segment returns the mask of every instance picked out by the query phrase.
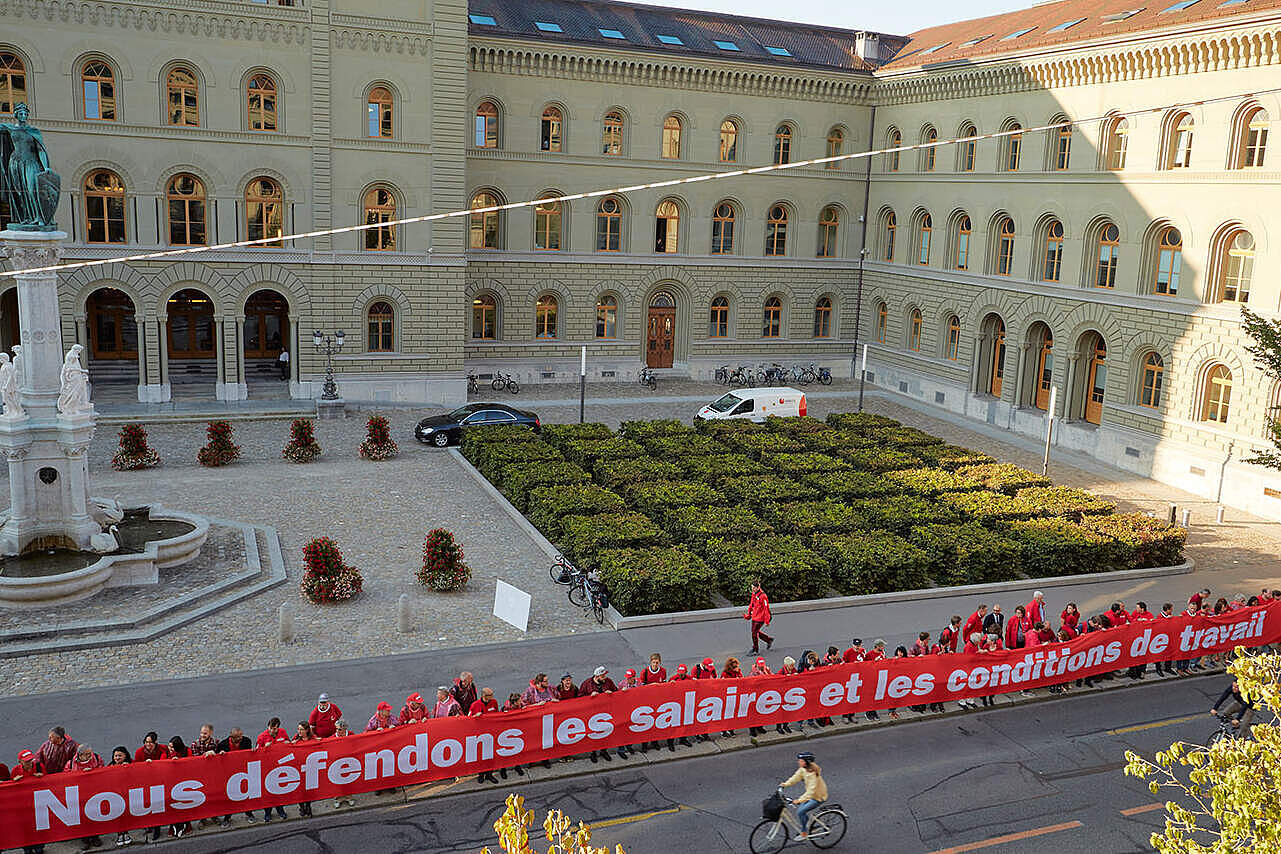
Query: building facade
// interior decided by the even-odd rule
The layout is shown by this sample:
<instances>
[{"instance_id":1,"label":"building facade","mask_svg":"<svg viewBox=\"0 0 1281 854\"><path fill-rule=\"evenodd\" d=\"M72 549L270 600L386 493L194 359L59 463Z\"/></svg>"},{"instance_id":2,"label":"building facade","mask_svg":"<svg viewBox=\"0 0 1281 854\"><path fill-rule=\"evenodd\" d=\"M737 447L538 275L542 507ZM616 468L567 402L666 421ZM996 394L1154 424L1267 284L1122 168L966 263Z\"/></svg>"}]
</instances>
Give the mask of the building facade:
<instances>
[{"instance_id":1,"label":"building facade","mask_svg":"<svg viewBox=\"0 0 1281 854\"><path fill-rule=\"evenodd\" d=\"M136 390L138 399L318 395L324 363L310 342L313 330L348 332L335 369L344 397L449 404L463 399L465 374L504 371L528 382L571 378L585 344L593 378L629 380L643 364L701 378L723 364L814 361L849 376L857 344L868 342L873 383L948 411L1039 436L1053 395L1058 443L1203 494L1281 515L1281 486L1240 461L1259 445L1281 390L1254 366L1241 331L1241 306L1276 317L1281 299L1269 212L1280 193L1268 128L1281 107L1275 88L1281 1L1134 9L1113 0L1087 7L1076 0L897 36L587 0L549 0L534 11L514 0L382 1L373 9L343 0L0 3L0 117L28 102L64 178L58 221L68 233L66 260L115 259L162 249L263 240L169 260L121 260L64 276L64 336L87 345L95 384ZM879 148L900 150L866 158L659 188L650 184ZM470 209L471 215L286 241L286 235ZM0 344L12 344L16 306L12 292L0 293ZM507 209L504 204L613 188L626 191ZM289 380L275 382L280 350L290 351Z\"/></svg>"}]
</instances>

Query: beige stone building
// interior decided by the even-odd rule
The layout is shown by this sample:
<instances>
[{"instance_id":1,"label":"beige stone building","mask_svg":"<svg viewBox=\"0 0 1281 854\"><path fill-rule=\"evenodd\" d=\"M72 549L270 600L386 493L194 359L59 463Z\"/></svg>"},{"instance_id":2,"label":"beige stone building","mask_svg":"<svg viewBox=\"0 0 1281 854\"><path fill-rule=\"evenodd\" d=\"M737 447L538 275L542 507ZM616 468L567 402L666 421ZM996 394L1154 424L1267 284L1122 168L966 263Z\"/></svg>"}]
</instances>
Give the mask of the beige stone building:
<instances>
[{"instance_id":1,"label":"beige stone building","mask_svg":"<svg viewBox=\"0 0 1281 854\"><path fill-rule=\"evenodd\" d=\"M1118 0L1070 0L903 37L590 0L380 2L371 8L344 0L0 3L0 116L27 101L65 180L59 217L69 260L121 258L148 251L262 239L267 245L211 250L173 260L120 261L65 276L65 336L88 345L96 385L134 389L144 402L182 397L317 396L324 365L310 341L313 330L348 333L336 373L347 398L451 403L462 399L465 374L513 373L526 382L575 376L580 346L588 346L591 376L629 380L644 363L700 378L722 364L815 361L847 376L863 342L876 386L1023 433L1041 436L1053 392L1058 443L1198 492L1279 515L1281 483L1240 462L1261 440L1279 389L1253 365L1240 332L1240 305L1273 317L1281 306L1274 222L1279 176L1267 134L1281 106L1276 90L1281 1L1171 3L1138 10ZM283 235L720 173L868 149L905 149L855 160L287 241ZM12 343L14 302L0 293L0 345ZM281 349L290 352L287 383L276 379Z\"/></svg>"}]
</instances>

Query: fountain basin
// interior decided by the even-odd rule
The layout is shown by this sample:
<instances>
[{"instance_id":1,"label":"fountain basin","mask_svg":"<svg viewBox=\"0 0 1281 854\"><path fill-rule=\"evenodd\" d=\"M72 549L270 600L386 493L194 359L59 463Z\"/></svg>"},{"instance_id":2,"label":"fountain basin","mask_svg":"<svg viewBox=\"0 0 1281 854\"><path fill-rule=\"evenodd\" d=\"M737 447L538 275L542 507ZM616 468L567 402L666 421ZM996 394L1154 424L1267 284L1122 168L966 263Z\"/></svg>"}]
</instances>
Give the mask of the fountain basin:
<instances>
[{"instance_id":1,"label":"fountain basin","mask_svg":"<svg viewBox=\"0 0 1281 854\"><path fill-rule=\"evenodd\" d=\"M92 596L107 587L149 585L159 583L158 570L182 564L195 558L208 537L209 525L208 520L196 515L151 505L148 509L149 521L157 523L157 531L175 534L135 544L136 550L121 550L103 555L86 566L78 566L65 572L48 573L46 568L26 578L0 574L0 607L15 609L42 608L81 600ZM86 553L74 553L82 559Z\"/></svg>"}]
</instances>

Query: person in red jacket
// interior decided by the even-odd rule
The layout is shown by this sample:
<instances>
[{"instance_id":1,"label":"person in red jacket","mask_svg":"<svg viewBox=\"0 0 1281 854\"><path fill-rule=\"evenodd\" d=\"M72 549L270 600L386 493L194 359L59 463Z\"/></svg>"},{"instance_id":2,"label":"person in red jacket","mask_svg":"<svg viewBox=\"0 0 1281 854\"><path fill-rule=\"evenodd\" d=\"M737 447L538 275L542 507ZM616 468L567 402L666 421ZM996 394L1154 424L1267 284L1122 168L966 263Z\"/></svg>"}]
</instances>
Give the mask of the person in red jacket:
<instances>
[{"instance_id":1,"label":"person in red jacket","mask_svg":"<svg viewBox=\"0 0 1281 854\"><path fill-rule=\"evenodd\" d=\"M472 717L478 717L485 714L499 711L500 708L494 696L492 688L485 687L480 693L479 697L473 703L468 711L468 715Z\"/></svg>"},{"instance_id":2,"label":"person in red jacket","mask_svg":"<svg viewBox=\"0 0 1281 854\"><path fill-rule=\"evenodd\" d=\"M1068 602L1061 614L1061 627L1067 629L1073 637L1078 636L1081 632L1079 624L1081 615L1078 607L1075 602Z\"/></svg>"},{"instance_id":3,"label":"person in red jacket","mask_svg":"<svg viewBox=\"0 0 1281 854\"><path fill-rule=\"evenodd\" d=\"M662 658L660 654L656 652L650 655L648 667L641 673L641 683L647 685L660 683L668 681L667 672L662 663Z\"/></svg>"},{"instance_id":4,"label":"person in red jacket","mask_svg":"<svg viewBox=\"0 0 1281 854\"><path fill-rule=\"evenodd\" d=\"M90 746L82 743L77 745L74 755L66 763L62 770L68 772L80 772L93 770L106 767L100 756L92 750ZM101 841L98 835L81 838L82 850L100 847ZM120 841L118 836L118 846Z\"/></svg>"},{"instance_id":5,"label":"person in red jacket","mask_svg":"<svg viewBox=\"0 0 1281 854\"><path fill-rule=\"evenodd\" d=\"M851 646L844 651L842 658L844 663L855 663L865 660L866 656L866 651L860 638L853 638L851 641Z\"/></svg>"},{"instance_id":6,"label":"person in red jacket","mask_svg":"<svg viewBox=\"0 0 1281 854\"><path fill-rule=\"evenodd\" d=\"M565 673L558 684L553 690L554 700L561 701L575 699L580 696L580 691L578 686L574 681L571 673Z\"/></svg>"},{"instance_id":7,"label":"person in red jacket","mask_svg":"<svg viewBox=\"0 0 1281 854\"><path fill-rule=\"evenodd\" d=\"M961 629L962 618L958 615L954 615L950 620L948 625L939 633L939 644L947 651L951 653L957 652Z\"/></svg>"},{"instance_id":8,"label":"person in red jacket","mask_svg":"<svg viewBox=\"0 0 1281 854\"><path fill-rule=\"evenodd\" d=\"M1129 614L1126 610L1123 602L1118 601L1113 604L1107 614L1112 627L1117 627L1127 625L1130 621Z\"/></svg>"},{"instance_id":9,"label":"person in red jacket","mask_svg":"<svg viewBox=\"0 0 1281 854\"><path fill-rule=\"evenodd\" d=\"M1020 648L1026 645L1026 635L1031 629L1033 624L1026 615L1026 608L1021 605L1016 607L1014 612L1007 621L1005 631L1005 648L1012 650Z\"/></svg>"},{"instance_id":10,"label":"person in red jacket","mask_svg":"<svg viewBox=\"0 0 1281 854\"><path fill-rule=\"evenodd\" d=\"M922 656L930 654L930 634L927 632L920 632L918 638L909 651L911 656Z\"/></svg>"},{"instance_id":11,"label":"person in red jacket","mask_svg":"<svg viewBox=\"0 0 1281 854\"><path fill-rule=\"evenodd\" d=\"M872 662L878 661L883 659L887 656L885 652L886 642L882 639L877 639L874 643L872 647L867 653L865 657L865 661Z\"/></svg>"},{"instance_id":12,"label":"person in red jacket","mask_svg":"<svg viewBox=\"0 0 1281 854\"><path fill-rule=\"evenodd\" d=\"M169 759L170 754L167 746L159 743L157 733L153 731L145 734L143 744L134 752L134 762L146 762Z\"/></svg>"},{"instance_id":13,"label":"person in red jacket","mask_svg":"<svg viewBox=\"0 0 1281 854\"><path fill-rule=\"evenodd\" d=\"M335 723L342 716L342 712L335 704L331 703L328 693L321 693L318 698L317 706L313 709L308 718L308 722L316 738L325 738L333 736L335 732Z\"/></svg>"},{"instance_id":14,"label":"person in red jacket","mask_svg":"<svg viewBox=\"0 0 1281 854\"><path fill-rule=\"evenodd\" d=\"M980 647L983 643L984 634L977 632L973 632L968 638L963 648L963 654L976 654L980 651Z\"/></svg>"},{"instance_id":15,"label":"person in red jacket","mask_svg":"<svg viewBox=\"0 0 1281 854\"><path fill-rule=\"evenodd\" d=\"M1131 612L1129 616L1130 622L1144 622L1157 619L1156 617L1148 608L1145 602L1140 601L1136 603L1136 610Z\"/></svg>"},{"instance_id":16,"label":"person in red jacket","mask_svg":"<svg viewBox=\"0 0 1281 854\"><path fill-rule=\"evenodd\" d=\"M25 748L17 754L18 763L10 770L11 779L15 781L27 778L43 777L45 773L44 769L37 758L35 753Z\"/></svg>"},{"instance_id":17,"label":"person in red jacket","mask_svg":"<svg viewBox=\"0 0 1281 854\"><path fill-rule=\"evenodd\" d=\"M413 693L406 698L406 702L400 711L397 719L398 725L403 726L412 723L420 723L430 719L431 713L420 693Z\"/></svg>"},{"instance_id":18,"label":"person in red jacket","mask_svg":"<svg viewBox=\"0 0 1281 854\"><path fill-rule=\"evenodd\" d=\"M262 750L279 743L289 743L290 739L286 731L282 728L280 718L274 717L268 721L266 729L257 737L255 749ZM263 822L272 822L272 809L282 819L287 818L287 814L283 806L263 808Z\"/></svg>"},{"instance_id":19,"label":"person in red jacket","mask_svg":"<svg viewBox=\"0 0 1281 854\"><path fill-rule=\"evenodd\" d=\"M980 604L975 611L965 622L961 633L961 638L966 641L970 639L974 633L983 633L983 623L987 612L987 608L986 604Z\"/></svg>"},{"instance_id":20,"label":"person in red jacket","mask_svg":"<svg viewBox=\"0 0 1281 854\"><path fill-rule=\"evenodd\" d=\"M1027 615L1034 623L1039 622L1046 622L1047 616L1044 600L1044 595L1042 591L1035 591L1032 598L1027 605L1025 610Z\"/></svg>"},{"instance_id":21,"label":"person in red jacket","mask_svg":"<svg viewBox=\"0 0 1281 854\"><path fill-rule=\"evenodd\" d=\"M767 645L767 650L772 648L773 637L764 633L763 629L771 622L769 599L758 580L753 579L751 583L751 591L748 609L744 616L750 623L750 634L752 643L751 654L759 654L759 641L763 639Z\"/></svg>"},{"instance_id":22,"label":"person in red jacket","mask_svg":"<svg viewBox=\"0 0 1281 854\"><path fill-rule=\"evenodd\" d=\"M717 675L712 657L705 657L701 663L695 666L693 678L698 679L716 679Z\"/></svg>"}]
</instances>

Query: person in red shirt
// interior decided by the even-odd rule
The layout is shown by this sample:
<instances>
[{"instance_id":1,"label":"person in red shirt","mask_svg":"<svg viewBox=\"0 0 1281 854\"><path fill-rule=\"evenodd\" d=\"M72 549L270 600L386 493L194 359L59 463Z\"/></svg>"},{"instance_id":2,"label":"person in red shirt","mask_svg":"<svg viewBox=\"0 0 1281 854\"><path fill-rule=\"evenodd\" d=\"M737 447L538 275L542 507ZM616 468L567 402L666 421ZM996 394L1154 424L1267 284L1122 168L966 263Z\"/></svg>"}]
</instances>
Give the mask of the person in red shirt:
<instances>
[{"instance_id":1,"label":"person in red shirt","mask_svg":"<svg viewBox=\"0 0 1281 854\"><path fill-rule=\"evenodd\" d=\"M495 701L492 688L486 687L480 693L479 697L469 706L468 715L472 717L477 717L490 713L499 711L499 704ZM499 783L492 770L480 772L477 778L478 783L489 782L495 784ZM502 777L506 779L506 772L504 768Z\"/></svg>"},{"instance_id":2,"label":"person in red shirt","mask_svg":"<svg viewBox=\"0 0 1281 854\"><path fill-rule=\"evenodd\" d=\"M602 665L596 667L591 677L583 682L579 688L579 695L586 697L612 693L618 690L617 686L609 676L607 668ZM608 762L612 760L608 750L595 750L590 753L590 758L593 763L597 762L599 757ZM621 747L617 749L621 758L627 758L628 754L625 747Z\"/></svg>"},{"instance_id":3,"label":"person in red shirt","mask_svg":"<svg viewBox=\"0 0 1281 854\"><path fill-rule=\"evenodd\" d=\"M1140 601L1136 603L1136 610L1131 612L1129 616L1130 622L1144 622L1157 619L1156 617L1148 608L1145 602Z\"/></svg>"},{"instance_id":4,"label":"person in red shirt","mask_svg":"<svg viewBox=\"0 0 1281 854\"><path fill-rule=\"evenodd\" d=\"M1007 621L1005 629L1005 648L1012 650L1020 648L1026 645L1026 635L1031 629L1033 624L1026 615L1026 608L1021 605L1016 607L1014 612Z\"/></svg>"},{"instance_id":5,"label":"person in red shirt","mask_svg":"<svg viewBox=\"0 0 1281 854\"><path fill-rule=\"evenodd\" d=\"M171 757L167 746L159 743L157 733L153 731L146 734L142 745L134 753L134 762L148 762L158 760L165 760Z\"/></svg>"},{"instance_id":6,"label":"person in red shirt","mask_svg":"<svg viewBox=\"0 0 1281 854\"><path fill-rule=\"evenodd\" d=\"M268 721L266 729L256 738L256 749L261 750L266 749L272 745L282 743L288 744L291 740L281 726L281 720L277 717L273 717ZM283 806L263 808L263 822L272 822L272 809L282 819L287 818L287 814Z\"/></svg>"},{"instance_id":7,"label":"person in red shirt","mask_svg":"<svg viewBox=\"0 0 1281 854\"><path fill-rule=\"evenodd\" d=\"M1035 591L1032 598L1026 606L1026 614L1034 623L1039 622L1045 622L1047 618L1044 600L1044 594L1040 591Z\"/></svg>"},{"instance_id":8,"label":"person in red shirt","mask_svg":"<svg viewBox=\"0 0 1281 854\"><path fill-rule=\"evenodd\" d=\"M874 643L872 647L867 653L865 657L865 661L872 662L878 661L883 659L887 656L885 652L886 642L882 639L877 639Z\"/></svg>"},{"instance_id":9,"label":"person in red shirt","mask_svg":"<svg viewBox=\"0 0 1281 854\"><path fill-rule=\"evenodd\" d=\"M403 726L412 723L420 723L430 719L431 713L420 694L416 692L406 697L406 703L401 709L397 720L399 725Z\"/></svg>"},{"instance_id":10,"label":"person in red shirt","mask_svg":"<svg viewBox=\"0 0 1281 854\"><path fill-rule=\"evenodd\" d=\"M751 583L751 591L748 609L744 616L750 623L750 633L752 644L751 654L759 654L759 641L763 639L766 643L767 650L772 648L773 637L764 633L763 628L768 626L772 619L769 604L769 599L758 580L753 579Z\"/></svg>"},{"instance_id":11,"label":"person in red shirt","mask_svg":"<svg viewBox=\"0 0 1281 854\"><path fill-rule=\"evenodd\" d=\"M580 696L580 690L570 673L565 673L558 684L553 690L554 700L561 701L575 699Z\"/></svg>"},{"instance_id":12,"label":"person in red shirt","mask_svg":"<svg viewBox=\"0 0 1281 854\"><path fill-rule=\"evenodd\" d=\"M70 772L79 772L93 770L106 767L100 756L94 752L88 744L77 744L75 753L65 764L63 771ZM100 847L102 842L97 834L81 839L82 850ZM118 846L120 841L118 836Z\"/></svg>"},{"instance_id":13,"label":"person in red shirt","mask_svg":"<svg viewBox=\"0 0 1281 854\"><path fill-rule=\"evenodd\" d=\"M646 685L660 683L668 681L666 669L662 665L662 658L660 654L656 652L650 655L649 659L649 663L646 669L642 671L641 678L641 682Z\"/></svg>"},{"instance_id":14,"label":"person in red shirt","mask_svg":"<svg viewBox=\"0 0 1281 854\"><path fill-rule=\"evenodd\" d=\"M930 634L927 632L921 632L918 636L918 638L909 651L911 656L922 656L930 654Z\"/></svg>"},{"instance_id":15,"label":"person in red shirt","mask_svg":"<svg viewBox=\"0 0 1281 854\"><path fill-rule=\"evenodd\" d=\"M1199 612L1210 596L1211 592L1209 588L1204 588L1199 591L1194 593L1189 597L1188 602L1189 606L1193 609L1193 613Z\"/></svg>"},{"instance_id":16,"label":"person in red shirt","mask_svg":"<svg viewBox=\"0 0 1281 854\"><path fill-rule=\"evenodd\" d=\"M951 653L957 652L960 635L962 618L958 615L954 615L950 620L948 625L939 633L939 644L946 650Z\"/></svg>"},{"instance_id":17,"label":"person in red shirt","mask_svg":"<svg viewBox=\"0 0 1281 854\"><path fill-rule=\"evenodd\" d=\"M1067 629L1072 636L1074 637L1080 634L1080 614L1078 606L1073 602L1069 602L1065 607L1061 614L1061 627Z\"/></svg>"},{"instance_id":18,"label":"person in red shirt","mask_svg":"<svg viewBox=\"0 0 1281 854\"><path fill-rule=\"evenodd\" d=\"M692 678L688 672L687 666L683 664L679 664L669 681L680 681L687 680Z\"/></svg>"},{"instance_id":19,"label":"person in red shirt","mask_svg":"<svg viewBox=\"0 0 1281 854\"><path fill-rule=\"evenodd\" d=\"M974 632L968 638L963 648L963 654L977 654L983 641L984 636L979 632Z\"/></svg>"},{"instance_id":20,"label":"person in red shirt","mask_svg":"<svg viewBox=\"0 0 1281 854\"><path fill-rule=\"evenodd\" d=\"M1118 601L1113 604L1107 614L1112 627L1117 627L1129 624L1129 614L1126 610L1123 602Z\"/></svg>"},{"instance_id":21,"label":"person in red shirt","mask_svg":"<svg viewBox=\"0 0 1281 854\"><path fill-rule=\"evenodd\" d=\"M13 767L10 772L11 779L15 781L27 778L43 777L45 772L43 767L32 751L25 749L17 753L18 764Z\"/></svg>"},{"instance_id":22,"label":"person in red shirt","mask_svg":"<svg viewBox=\"0 0 1281 854\"><path fill-rule=\"evenodd\" d=\"M860 638L853 638L851 641L851 646L845 650L842 657L844 663L855 663L865 660L866 655L866 651Z\"/></svg>"},{"instance_id":23,"label":"person in red shirt","mask_svg":"<svg viewBox=\"0 0 1281 854\"><path fill-rule=\"evenodd\" d=\"M712 657L706 657L701 663L695 666L693 677L696 679L716 679L717 675Z\"/></svg>"},{"instance_id":24,"label":"person in red shirt","mask_svg":"<svg viewBox=\"0 0 1281 854\"><path fill-rule=\"evenodd\" d=\"M974 633L982 633L984 618L987 612L987 608L986 604L980 604L972 615L966 620L961 633L961 638L967 641L971 638Z\"/></svg>"},{"instance_id":25,"label":"person in red shirt","mask_svg":"<svg viewBox=\"0 0 1281 854\"><path fill-rule=\"evenodd\" d=\"M636 672L633 668L629 668L625 671L623 681L619 686L619 690L626 690L639 687L640 683L637 677Z\"/></svg>"},{"instance_id":26,"label":"person in red shirt","mask_svg":"<svg viewBox=\"0 0 1281 854\"><path fill-rule=\"evenodd\" d=\"M317 706L313 709L308 718L308 722L316 738L325 738L335 735L335 723L342 715L341 709L331 702L328 693L323 693L319 695Z\"/></svg>"}]
</instances>

